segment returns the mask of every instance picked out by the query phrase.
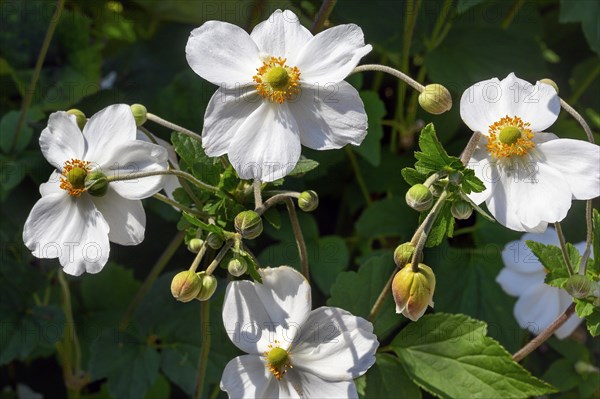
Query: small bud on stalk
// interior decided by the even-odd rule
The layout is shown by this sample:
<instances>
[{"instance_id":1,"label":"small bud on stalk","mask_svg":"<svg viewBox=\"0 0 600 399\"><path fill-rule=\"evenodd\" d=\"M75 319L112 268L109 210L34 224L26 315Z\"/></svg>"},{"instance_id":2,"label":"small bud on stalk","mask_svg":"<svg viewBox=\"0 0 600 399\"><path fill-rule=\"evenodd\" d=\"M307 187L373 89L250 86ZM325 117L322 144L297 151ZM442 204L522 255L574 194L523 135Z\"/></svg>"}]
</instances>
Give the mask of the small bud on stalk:
<instances>
[{"instance_id":1,"label":"small bud on stalk","mask_svg":"<svg viewBox=\"0 0 600 399\"><path fill-rule=\"evenodd\" d=\"M197 238L192 238L194 239L190 239L187 246L189 251L193 253L198 253L202 247L204 243L203 239Z\"/></svg>"},{"instance_id":2,"label":"small bud on stalk","mask_svg":"<svg viewBox=\"0 0 600 399\"><path fill-rule=\"evenodd\" d=\"M579 299L584 299L588 297L593 296L594 287L594 283L584 275L575 274L570 276L564 286L565 290L573 297Z\"/></svg>"},{"instance_id":3,"label":"small bud on stalk","mask_svg":"<svg viewBox=\"0 0 600 399\"><path fill-rule=\"evenodd\" d=\"M199 301L205 301L211 298L215 292L217 287L217 282L216 278L212 275L208 275L203 271L196 274L201 282L201 288L196 297Z\"/></svg>"},{"instance_id":4,"label":"small bud on stalk","mask_svg":"<svg viewBox=\"0 0 600 399\"><path fill-rule=\"evenodd\" d=\"M421 107L428 112L435 115L441 114L451 109L452 105L452 98L450 92L443 86L439 84L430 84L424 87L426 88L418 95L418 100Z\"/></svg>"},{"instance_id":5,"label":"small bud on stalk","mask_svg":"<svg viewBox=\"0 0 600 399\"><path fill-rule=\"evenodd\" d=\"M551 86L555 89L557 94L559 93L559 88L557 84L552 80L547 78L543 78L545 79L541 79L540 82L541 83L547 84Z\"/></svg>"},{"instance_id":6,"label":"small bud on stalk","mask_svg":"<svg viewBox=\"0 0 600 399\"><path fill-rule=\"evenodd\" d=\"M143 125L147 120L147 110L145 106L140 104L134 104L130 106L130 107L136 123L136 126L139 127Z\"/></svg>"},{"instance_id":7,"label":"small bud on stalk","mask_svg":"<svg viewBox=\"0 0 600 399\"><path fill-rule=\"evenodd\" d=\"M227 267L230 274L235 277L238 277L242 275L247 272L248 266L247 262L246 260L242 258L237 257L230 260Z\"/></svg>"},{"instance_id":8,"label":"small bud on stalk","mask_svg":"<svg viewBox=\"0 0 600 399\"><path fill-rule=\"evenodd\" d=\"M175 299L181 302L188 302L196 298L202 287L200 278L196 273L188 270L189 271L183 271L174 276L171 285L171 293Z\"/></svg>"},{"instance_id":9,"label":"small bud on stalk","mask_svg":"<svg viewBox=\"0 0 600 399\"><path fill-rule=\"evenodd\" d=\"M213 233L209 233L206 239L207 245L211 248L216 250L217 249L221 248L224 243L224 240L217 234Z\"/></svg>"},{"instance_id":10,"label":"small bud on stalk","mask_svg":"<svg viewBox=\"0 0 600 399\"><path fill-rule=\"evenodd\" d=\"M415 184L407 191L406 196L406 201L409 206L414 209L418 211L424 211L430 209L433 203L433 196L429 189L425 185L421 184Z\"/></svg>"},{"instance_id":11,"label":"small bud on stalk","mask_svg":"<svg viewBox=\"0 0 600 399\"><path fill-rule=\"evenodd\" d=\"M94 171L87 175L85 179L85 186L89 194L96 197L102 197L107 193L109 184L107 177L102 172L98 171Z\"/></svg>"},{"instance_id":12,"label":"small bud on stalk","mask_svg":"<svg viewBox=\"0 0 600 399\"><path fill-rule=\"evenodd\" d=\"M263 229L263 225L261 217L254 211L248 210L239 213L235 218L234 223L236 231L241 234L243 238L248 239L253 239L258 237L262 233Z\"/></svg>"},{"instance_id":13,"label":"small bud on stalk","mask_svg":"<svg viewBox=\"0 0 600 399\"><path fill-rule=\"evenodd\" d=\"M407 242L400 245L395 249L394 254L394 261L398 268L403 268L406 264L411 262L412 257L414 253L415 247L412 243Z\"/></svg>"},{"instance_id":14,"label":"small bud on stalk","mask_svg":"<svg viewBox=\"0 0 600 399\"><path fill-rule=\"evenodd\" d=\"M310 191L305 191L301 193L298 199L298 206L302 211L307 212L312 212L317 208L319 203L319 199L317 193L312 190L308 190Z\"/></svg>"},{"instance_id":15,"label":"small bud on stalk","mask_svg":"<svg viewBox=\"0 0 600 399\"><path fill-rule=\"evenodd\" d=\"M401 313L406 317L413 321L417 321L425 312L428 306L434 307L432 299L435 289L436 282L434 273L430 267L421 263L418 267L418 272L413 272L411 264L408 264L395 275L392 284L392 288L394 299L396 303L396 313Z\"/></svg>"},{"instance_id":16,"label":"small bud on stalk","mask_svg":"<svg viewBox=\"0 0 600 399\"><path fill-rule=\"evenodd\" d=\"M457 200L452 204L451 208L451 212L454 218L460 220L464 220L469 218L473 214L473 209L471 205L465 201Z\"/></svg>"},{"instance_id":17,"label":"small bud on stalk","mask_svg":"<svg viewBox=\"0 0 600 399\"><path fill-rule=\"evenodd\" d=\"M67 114L75 116L78 127L83 131L83 129L87 122L87 119L85 115L81 110L77 109L71 109L67 111Z\"/></svg>"}]
</instances>

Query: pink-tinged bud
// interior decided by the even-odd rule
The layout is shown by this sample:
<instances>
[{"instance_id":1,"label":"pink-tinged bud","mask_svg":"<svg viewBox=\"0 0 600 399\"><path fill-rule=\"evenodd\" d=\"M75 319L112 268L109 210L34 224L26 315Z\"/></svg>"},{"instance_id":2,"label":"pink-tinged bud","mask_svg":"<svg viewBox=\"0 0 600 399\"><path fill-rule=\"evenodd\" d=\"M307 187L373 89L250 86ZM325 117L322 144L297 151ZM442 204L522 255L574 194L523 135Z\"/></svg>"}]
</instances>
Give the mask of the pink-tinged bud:
<instances>
[{"instance_id":1,"label":"pink-tinged bud","mask_svg":"<svg viewBox=\"0 0 600 399\"><path fill-rule=\"evenodd\" d=\"M417 321L425 312L428 306L433 307L433 296L435 289L435 276L431 268L424 264L420 263L417 272L413 272L411 264L408 264L396 274L392 283L392 288L394 299L396 303L396 313L401 313L406 317L413 321Z\"/></svg>"},{"instance_id":2,"label":"pink-tinged bud","mask_svg":"<svg viewBox=\"0 0 600 399\"><path fill-rule=\"evenodd\" d=\"M171 285L171 291L174 298L181 302L188 302L196 298L202 287L201 281L196 273L188 270L189 271L183 271L174 276Z\"/></svg>"}]
</instances>

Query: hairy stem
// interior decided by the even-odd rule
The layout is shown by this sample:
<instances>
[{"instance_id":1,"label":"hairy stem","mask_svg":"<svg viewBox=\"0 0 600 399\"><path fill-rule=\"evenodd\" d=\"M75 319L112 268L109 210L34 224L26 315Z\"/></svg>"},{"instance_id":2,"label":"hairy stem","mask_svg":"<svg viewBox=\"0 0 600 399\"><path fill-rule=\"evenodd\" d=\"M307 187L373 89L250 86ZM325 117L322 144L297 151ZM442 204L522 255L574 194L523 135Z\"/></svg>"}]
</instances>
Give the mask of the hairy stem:
<instances>
[{"instance_id":1,"label":"hairy stem","mask_svg":"<svg viewBox=\"0 0 600 399\"><path fill-rule=\"evenodd\" d=\"M298 249L300 260L302 273L306 279L310 281L309 267L308 260L308 254L302 231L293 201L289 197L284 200L288 211L292 228L296 241Z\"/></svg>"},{"instance_id":2,"label":"hairy stem","mask_svg":"<svg viewBox=\"0 0 600 399\"><path fill-rule=\"evenodd\" d=\"M337 2L337 0L324 0L319 11L311 28L311 34L315 34L319 33L325 22L331 13Z\"/></svg>"},{"instance_id":3,"label":"hairy stem","mask_svg":"<svg viewBox=\"0 0 600 399\"><path fill-rule=\"evenodd\" d=\"M255 180L253 183L254 198L255 204L255 210L260 208L263 206L262 193L262 184L260 180Z\"/></svg>"},{"instance_id":4,"label":"hairy stem","mask_svg":"<svg viewBox=\"0 0 600 399\"><path fill-rule=\"evenodd\" d=\"M201 320L202 342L195 388L194 398L199 399L201 398L204 385L208 359L210 353L211 339L209 328L210 318L210 301L201 301Z\"/></svg>"},{"instance_id":5,"label":"hairy stem","mask_svg":"<svg viewBox=\"0 0 600 399\"><path fill-rule=\"evenodd\" d=\"M569 276L571 276L574 274L574 270L570 260L568 251L566 246L566 242L562 228L560 222L554 223L555 228L560 244L562 254Z\"/></svg>"},{"instance_id":6,"label":"hairy stem","mask_svg":"<svg viewBox=\"0 0 600 399\"><path fill-rule=\"evenodd\" d=\"M408 84L416 90L420 92L424 91L424 86L419 83L404 73L396 69L387 66L376 64L358 65L351 73L355 73L369 71L382 72L387 73L403 81Z\"/></svg>"},{"instance_id":7,"label":"hairy stem","mask_svg":"<svg viewBox=\"0 0 600 399\"><path fill-rule=\"evenodd\" d=\"M177 131L186 135L191 138L196 140L202 143L202 138L200 134L194 132L173 123L165 120L149 112L147 114L147 119L153 122L168 128L172 130Z\"/></svg>"},{"instance_id":8,"label":"hairy stem","mask_svg":"<svg viewBox=\"0 0 600 399\"><path fill-rule=\"evenodd\" d=\"M287 192L281 193L276 194L269 198L263 203L261 207L254 210L260 215L264 214L268 209L280 202L284 202L286 198L298 198L301 194L297 192Z\"/></svg>"}]
</instances>

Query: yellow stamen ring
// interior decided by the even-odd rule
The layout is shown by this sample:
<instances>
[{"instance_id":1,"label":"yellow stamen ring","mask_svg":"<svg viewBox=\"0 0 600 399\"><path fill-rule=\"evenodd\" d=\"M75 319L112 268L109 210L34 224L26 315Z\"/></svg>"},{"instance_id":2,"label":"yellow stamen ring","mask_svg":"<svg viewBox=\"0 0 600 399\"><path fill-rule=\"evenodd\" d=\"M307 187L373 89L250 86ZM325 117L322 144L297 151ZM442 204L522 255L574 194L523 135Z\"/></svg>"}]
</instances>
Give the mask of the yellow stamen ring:
<instances>
[{"instance_id":1,"label":"yellow stamen ring","mask_svg":"<svg viewBox=\"0 0 600 399\"><path fill-rule=\"evenodd\" d=\"M299 82L300 72L297 67L290 67L285 64L287 60L279 57L271 57L264 61L261 67L257 69L257 74L252 77L256 84L256 90L262 97L267 99L271 102L281 104L300 92L300 84Z\"/></svg>"},{"instance_id":2,"label":"yellow stamen ring","mask_svg":"<svg viewBox=\"0 0 600 399\"><path fill-rule=\"evenodd\" d=\"M91 170L89 161L83 161L76 159L73 159L66 161L63 167L60 180L60 188L67 191L70 196L79 197L85 190L85 179L88 173Z\"/></svg>"},{"instance_id":3,"label":"yellow stamen ring","mask_svg":"<svg viewBox=\"0 0 600 399\"><path fill-rule=\"evenodd\" d=\"M281 380L288 369L293 368L291 364L291 358L289 352L279 346L279 341L275 340L273 345L269 344L268 346L269 350L263 353L264 360L268 361L267 362L266 367L278 380Z\"/></svg>"},{"instance_id":4,"label":"yellow stamen ring","mask_svg":"<svg viewBox=\"0 0 600 399\"><path fill-rule=\"evenodd\" d=\"M498 159L510 157L514 155L521 156L527 154L529 150L535 147L535 143L532 141L534 134L529 127L530 124L522 121L519 117L510 117L507 115L496 122L489 127L489 138L487 148L491 155Z\"/></svg>"}]
</instances>

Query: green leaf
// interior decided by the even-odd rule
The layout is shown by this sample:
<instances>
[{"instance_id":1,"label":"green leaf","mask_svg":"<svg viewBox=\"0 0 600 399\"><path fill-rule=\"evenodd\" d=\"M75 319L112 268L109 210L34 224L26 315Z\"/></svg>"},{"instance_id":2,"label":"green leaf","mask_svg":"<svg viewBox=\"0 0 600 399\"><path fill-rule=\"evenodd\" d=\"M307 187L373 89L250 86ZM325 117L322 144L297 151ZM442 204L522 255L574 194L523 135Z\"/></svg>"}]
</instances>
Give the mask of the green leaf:
<instances>
[{"instance_id":1,"label":"green leaf","mask_svg":"<svg viewBox=\"0 0 600 399\"><path fill-rule=\"evenodd\" d=\"M92 356L90 362L89 369L93 380L108 378L108 389L111 395L120 398L143 397L158 376L160 357L156 350L148 346L146 342L138 337L131 334L113 329L109 329L102 332L91 347Z\"/></svg>"},{"instance_id":2,"label":"green leaf","mask_svg":"<svg viewBox=\"0 0 600 399\"><path fill-rule=\"evenodd\" d=\"M306 159L303 155L292 171L287 175L292 176L300 177L308 172L313 170L320 166L318 162L310 159Z\"/></svg>"},{"instance_id":3,"label":"green leaf","mask_svg":"<svg viewBox=\"0 0 600 399\"><path fill-rule=\"evenodd\" d=\"M583 32L591 48L595 53L600 55L600 25L598 22L598 15L600 15L600 3L593 0L582 1L572 2L574 1L560 0L560 13L559 20L561 23L572 22L580 22L582 27Z\"/></svg>"},{"instance_id":4,"label":"green leaf","mask_svg":"<svg viewBox=\"0 0 600 399\"><path fill-rule=\"evenodd\" d=\"M444 398L524 398L556 392L555 388L536 378L512 359L510 354L494 340L486 336L487 332L487 324L462 315L434 314L422 317L418 322L410 324L402 330L392 342L391 347L398 356L410 378L418 385L435 395Z\"/></svg>"},{"instance_id":5,"label":"green leaf","mask_svg":"<svg viewBox=\"0 0 600 399\"><path fill-rule=\"evenodd\" d=\"M428 235L426 243L426 247L434 247L441 244L446 237L452 237L454 230L455 220L451 212L452 202L446 201L442 207ZM422 212L420 219L421 223L427 215L427 212Z\"/></svg>"},{"instance_id":6,"label":"green leaf","mask_svg":"<svg viewBox=\"0 0 600 399\"><path fill-rule=\"evenodd\" d=\"M576 305L575 309L577 314L580 318L584 318L586 322L586 326L590 334L594 337L600 335L600 309L598 306L594 306L593 304L583 300L575 299Z\"/></svg>"},{"instance_id":7,"label":"green leaf","mask_svg":"<svg viewBox=\"0 0 600 399\"><path fill-rule=\"evenodd\" d=\"M200 220L194 216L184 211L183 210L182 216L187 222L194 226L198 227L204 231L209 232L216 234L221 237L223 237L223 229L216 225L205 223Z\"/></svg>"},{"instance_id":8,"label":"green leaf","mask_svg":"<svg viewBox=\"0 0 600 399\"><path fill-rule=\"evenodd\" d=\"M415 167L418 172L427 176L442 170L447 171L462 170L464 167L458 158L449 156L439 141L436 134L434 125L431 123L423 128L419 136L419 142L420 152L415 152L415 157L418 161L416 162Z\"/></svg>"},{"instance_id":9,"label":"green leaf","mask_svg":"<svg viewBox=\"0 0 600 399\"><path fill-rule=\"evenodd\" d=\"M364 210L356 223L356 229L359 236L366 238L375 238L385 236L397 236L403 239L408 239L412 235L417 217L415 213L406 203L405 198L395 197L391 197L375 202Z\"/></svg>"},{"instance_id":10,"label":"green leaf","mask_svg":"<svg viewBox=\"0 0 600 399\"><path fill-rule=\"evenodd\" d=\"M185 167L191 171L195 177L206 183L213 185L219 184L221 177L221 166L217 159L208 157L205 153L200 142L181 133L173 132L171 136L171 140L175 151L180 157L183 162L179 162L182 169Z\"/></svg>"},{"instance_id":11,"label":"green leaf","mask_svg":"<svg viewBox=\"0 0 600 399\"><path fill-rule=\"evenodd\" d=\"M545 278L545 283L555 287L562 288L566 282L569 276L566 266L564 262L561 250L559 247L552 245L545 245L535 241L527 240L526 243L533 253L548 272Z\"/></svg>"},{"instance_id":12,"label":"green leaf","mask_svg":"<svg viewBox=\"0 0 600 399\"><path fill-rule=\"evenodd\" d=\"M370 91L363 91L359 93L363 101L368 119L368 133L360 146L354 146L351 148L374 166L379 166L381 159L381 140L383 136L383 130L381 125L381 121L386 114L385 106L383 102L379 97L377 93Z\"/></svg>"},{"instance_id":13,"label":"green leaf","mask_svg":"<svg viewBox=\"0 0 600 399\"><path fill-rule=\"evenodd\" d=\"M409 167L401 169L401 173L406 182L411 186L417 184L422 184L426 179L426 177L413 168L407 168Z\"/></svg>"},{"instance_id":14,"label":"green leaf","mask_svg":"<svg viewBox=\"0 0 600 399\"><path fill-rule=\"evenodd\" d=\"M352 271L339 274L335 283L331 288L331 295L326 305L340 307L349 311L355 315L367 318L379 295L395 268L392 256L389 252L372 256L363 263L357 272ZM392 296L388 295L384 302L382 307L374 322L375 332L380 340L384 339L405 319L395 313L395 306Z\"/></svg>"},{"instance_id":15,"label":"green leaf","mask_svg":"<svg viewBox=\"0 0 600 399\"><path fill-rule=\"evenodd\" d=\"M0 121L0 130L2 133L0 136L0 150L8 154L14 141L16 131L21 112L19 111L10 111L3 115ZM29 144L33 136L33 130L29 125L30 123L34 123L42 119L44 115L38 108L30 108L27 113L25 120L21 126L21 130L17 141L14 148L14 151L19 152L23 151Z\"/></svg>"},{"instance_id":16,"label":"green leaf","mask_svg":"<svg viewBox=\"0 0 600 399\"><path fill-rule=\"evenodd\" d=\"M595 273L600 273L600 213L597 209L593 209L593 215L592 219L593 223L593 250L594 258L593 269L597 272Z\"/></svg>"},{"instance_id":17,"label":"green leaf","mask_svg":"<svg viewBox=\"0 0 600 399\"><path fill-rule=\"evenodd\" d=\"M388 354L378 354L376 357L376 363L367 373L366 389L365 396L368 398L391 398L414 399L420 399L422 396L420 389L410 380L403 367L399 359Z\"/></svg>"}]
</instances>

